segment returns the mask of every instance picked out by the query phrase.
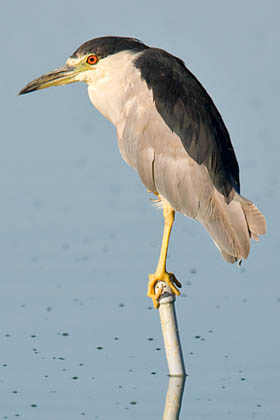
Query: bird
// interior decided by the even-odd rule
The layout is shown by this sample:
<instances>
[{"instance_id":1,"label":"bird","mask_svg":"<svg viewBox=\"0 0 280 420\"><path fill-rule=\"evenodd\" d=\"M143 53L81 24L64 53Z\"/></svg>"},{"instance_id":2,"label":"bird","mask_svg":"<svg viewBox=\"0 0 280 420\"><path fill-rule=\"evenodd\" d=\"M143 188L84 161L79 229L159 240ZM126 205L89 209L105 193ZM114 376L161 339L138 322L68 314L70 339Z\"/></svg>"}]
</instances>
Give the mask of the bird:
<instances>
[{"instance_id":1,"label":"bird","mask_svg":"<svg viewBox=\"0 0 280 420\"><path fill-rule=\"evenodd\" d=\"M53 86L64 85L75 82L85 82L88 87L88 94L93 106L103 114L116 128L119 150L126 163L136 170L147 190L155 194L156 200L163 210L164 227L160 255L155 272L149 275L147 295L152 299L155 308L159 307L161 288L156 292L156 285L164 282L169 285L173 294L180 295L181 284L174 274L165 270L170 235L176 212L200 222L209 233L224 259L230 263L240 262L249 256L251 238L255 240L266 232L266 222L264 216L254 203L240 194L239 167L229 134L221 115L207 91L181 59L162 49L149 46L136 38L115 36L104 36L84 42L66 61L65 65L43 75L27 84L19 93L20 95Z\"/></svg>"}]
</instances>

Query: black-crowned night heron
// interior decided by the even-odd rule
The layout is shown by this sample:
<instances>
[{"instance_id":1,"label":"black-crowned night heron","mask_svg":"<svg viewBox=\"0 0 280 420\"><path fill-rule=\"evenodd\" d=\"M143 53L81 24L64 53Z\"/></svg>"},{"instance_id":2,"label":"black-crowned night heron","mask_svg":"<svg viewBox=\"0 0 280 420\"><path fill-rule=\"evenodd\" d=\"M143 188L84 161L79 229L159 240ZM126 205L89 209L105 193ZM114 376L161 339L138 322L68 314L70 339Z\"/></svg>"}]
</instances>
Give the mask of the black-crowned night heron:
<instances>
[{"instance_id":1,"label":"black-crowned night heron","mask_svg":"<svg viewBox=\"0 0 280 420\"><path fill-rule=\"evenodd\" d=\"M155 292L155 286L158 281L167 282L175 294L180 295L177 287L181 286L174 274L166 272L166 261L169 238L176 211L199 221L211 235L214 242L224 258L231 263L247 258L250 248L250 238L258 240L258 235L264 234L266 230L265 218L253 203L240 195L239 168L229 135L221 116L207 92L181 60L163 50L149 47L137 39L118 37L103 37L88 41L79 47L66 62L65 66L44 75L29 83L19 94L23 94L52 86L63 85L74 82L87 82L90 100L97 109L116 126L119 148L124 160L136 170L147 189L155 194L162 207L165 222L160 257L155 273L149 276L148 294L153 300L154 306L158 307L158 296Z\"/></svg>"}]
</instances>

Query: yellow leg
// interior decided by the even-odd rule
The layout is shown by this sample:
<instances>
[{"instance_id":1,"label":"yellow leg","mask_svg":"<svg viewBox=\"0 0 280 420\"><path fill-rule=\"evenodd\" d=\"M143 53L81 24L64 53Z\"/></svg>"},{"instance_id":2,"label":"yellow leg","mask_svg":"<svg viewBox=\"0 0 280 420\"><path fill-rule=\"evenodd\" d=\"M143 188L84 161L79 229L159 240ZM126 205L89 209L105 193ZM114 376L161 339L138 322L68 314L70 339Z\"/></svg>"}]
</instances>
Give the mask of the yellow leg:
<instances>
[{"instance_id":1,"label":"yellow leg","mask_svg":"<svg viewBox=\"0 0 280 420\"><path fill-rule=\"evenodd\" d=\"M149 275L148 291L147 295L152 298L155 309L159 307L158 297L159 298L161 293L155 294L155 288L157 281L162 281L167 283L175 295L180 295L180 291L176 288L181 286L180 282L178 281L173 273L168 273L166 270L166 263L168 247L170 235L174 220L175 216L175 211L170 207L165 204L163 209L164 221L164 229L161 249L159 261L155 273Z\"/></svg>"}]
</instances>

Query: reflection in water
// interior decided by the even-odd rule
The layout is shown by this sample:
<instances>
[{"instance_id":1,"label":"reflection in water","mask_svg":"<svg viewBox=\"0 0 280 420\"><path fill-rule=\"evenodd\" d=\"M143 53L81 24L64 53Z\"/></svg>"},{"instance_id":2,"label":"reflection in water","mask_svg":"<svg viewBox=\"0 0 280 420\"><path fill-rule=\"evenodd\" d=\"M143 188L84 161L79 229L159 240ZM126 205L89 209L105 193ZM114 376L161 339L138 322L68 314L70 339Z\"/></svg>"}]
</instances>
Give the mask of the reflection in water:
<instances>
[{"instance_id":1,"label":"reflection in water","mask_svg":"<svg viewBox=\"0 0 280 420\"><path fill-rule=\"evenodd\" d=\"M169 379L168 388L166 398L165 407L163 415L163 420L178 420L180 412L185 382L186 376L171 376Z\"/></svg>"}]
</instances>

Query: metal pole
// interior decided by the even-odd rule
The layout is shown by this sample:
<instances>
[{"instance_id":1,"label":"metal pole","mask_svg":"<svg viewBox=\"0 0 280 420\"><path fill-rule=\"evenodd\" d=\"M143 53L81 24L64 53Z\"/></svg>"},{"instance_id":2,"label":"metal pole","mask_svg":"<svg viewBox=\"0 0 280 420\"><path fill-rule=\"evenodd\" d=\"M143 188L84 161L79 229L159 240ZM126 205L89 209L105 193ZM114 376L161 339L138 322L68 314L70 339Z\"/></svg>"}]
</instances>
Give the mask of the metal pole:
<instances>
[{"instance_id":1,"label":"metal pole","mask_svg":"<svg viewBox=\"0 0 280 420\"><path fill-rule=\"evenodd\" d=\"M168 365L169 373L170 376L186 376L182 352L179 335L174 303L175 301L175 296L172 292L168 285L164 282L158 282L155 288L155 292L162 290L159 300L160 305L159 310L161 324L164 343Z\"/></svg>"}]
</instances>

